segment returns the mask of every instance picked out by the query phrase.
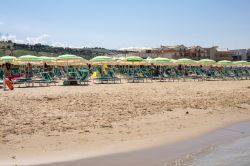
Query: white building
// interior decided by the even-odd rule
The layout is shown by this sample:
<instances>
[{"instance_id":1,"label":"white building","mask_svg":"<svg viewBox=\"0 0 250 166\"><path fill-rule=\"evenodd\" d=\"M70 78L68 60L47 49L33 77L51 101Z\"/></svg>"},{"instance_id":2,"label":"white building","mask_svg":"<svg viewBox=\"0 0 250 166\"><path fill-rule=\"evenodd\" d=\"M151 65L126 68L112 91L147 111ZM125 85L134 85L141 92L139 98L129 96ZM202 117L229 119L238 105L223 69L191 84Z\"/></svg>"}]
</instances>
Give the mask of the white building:
<instances>
[{"instance_id":1,"label":"white building","mask_svg":"<svg viewBox=\"0 0 250 166\"><path fill-rule=\"evenodd\" d=\"M249 55L248 54L249 50L245 49L238 49L234 50L231 50L233 59L235 61L241 61L241 60L245 61L250 60L249 56L248 58Z\"/></svg>"}]
</instances>

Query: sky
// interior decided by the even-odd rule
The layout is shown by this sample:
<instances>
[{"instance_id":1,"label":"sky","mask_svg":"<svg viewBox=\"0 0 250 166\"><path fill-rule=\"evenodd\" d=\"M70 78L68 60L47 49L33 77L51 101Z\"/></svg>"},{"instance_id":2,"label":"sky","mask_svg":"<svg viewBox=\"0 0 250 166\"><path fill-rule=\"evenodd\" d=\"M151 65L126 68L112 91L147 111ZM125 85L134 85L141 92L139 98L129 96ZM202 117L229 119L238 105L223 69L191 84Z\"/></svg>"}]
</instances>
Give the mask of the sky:
<instances>
[{"instance_id":1,"label":"sky","mask_svg":"<svg viewBox=\"0 0 250 166\"><path fill-rule=\"evenodd\" d=\"M2 40L10 39L16 42L33 44L38 43L47 44L55 46L74 47L103 47L111 49L117 49L131 47L159 47L162 45L172 45L183 44L187 46L198 45L205 47L218 46L231 49L244 48L250 48L250 0L0 0L0 35Z\"/></svg>"}]
</instances>

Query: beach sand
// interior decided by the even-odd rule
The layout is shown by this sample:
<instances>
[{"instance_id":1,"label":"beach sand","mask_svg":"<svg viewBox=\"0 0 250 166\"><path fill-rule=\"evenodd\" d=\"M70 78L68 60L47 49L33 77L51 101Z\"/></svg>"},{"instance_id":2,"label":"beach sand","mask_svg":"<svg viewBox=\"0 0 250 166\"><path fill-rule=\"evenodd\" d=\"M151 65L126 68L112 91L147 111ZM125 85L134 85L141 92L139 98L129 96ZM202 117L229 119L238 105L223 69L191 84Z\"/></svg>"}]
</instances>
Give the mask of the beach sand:
<instances>
[{"instance_id":1,"label":"beach sand","mask_svg":"<svg viewBox=\"0 0 250 166\"><path fill-rule=\"evenodd\" d=\"M197 82L190 81L186 82L162 82L131 84L126 83L113 85L103 85L75 86L69 87L57 86L33 88L17 88L13 91L0 92L0 165L16 165L35 164L71 160L121 152L125 152L157 146L174 143L196 137L233 123L250 119L250 81L219 81Z\"/></svg>"}]
</instances>

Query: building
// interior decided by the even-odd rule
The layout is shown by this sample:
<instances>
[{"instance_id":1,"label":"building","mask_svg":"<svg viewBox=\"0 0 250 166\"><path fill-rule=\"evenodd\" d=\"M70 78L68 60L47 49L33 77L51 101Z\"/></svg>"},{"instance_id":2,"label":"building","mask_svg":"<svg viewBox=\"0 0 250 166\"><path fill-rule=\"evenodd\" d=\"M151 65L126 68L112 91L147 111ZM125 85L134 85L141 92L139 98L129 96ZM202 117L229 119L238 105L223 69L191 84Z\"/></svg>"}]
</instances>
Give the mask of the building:
<instances>
[{"instance_id":1,"label":"building","mask_svg":"<svg viewBox=\"0 0 250 166\"><path fill-rule=\"evenodd\" d=\"M205 59L212 59L217 61L224 60L233 60L233 53L227 49L225 49L218 47L204 48L200 46L196 46L186 47L185 45L167 46L163 46L163 45L159 48L133 48L133 50L128 50L131 51L135 51L131 54L145 58L149 57L152 58L161 57L177 59L183 58L187 58L196 60Z\"/></svg>"},{"instance_id":2,"label":"building","mask_svg":"<svg viewBox=\"0 0 250 166\"><path fill-rule=\"evenodd\" d=\"M207 52L207 56L210 60L211 59L218 61L225 60L231 60L229 61L233 60L232 53L232 52L227 49L224 49L217 46L209 48L206 48Z\"/></svg>"},{"instance_id":3,"label":"building","mask_svg":"<svg viewBox=\"0 0 250 166\"><path fill-rule=\"evenodd\" d=\"M246 61L247 60L247 56L248 50L246 49L237 49L235 50L231 50L233 59L235 61L239 61L243 60Z\"/></svg>"},{"instance_id":4,"label":"building","mask_svg":"<svg viewBox=\"0 0 250 166\"><path fill-rule=\"evenodd\" d=\"M185 55L187 58L194 59L194 60L207 59L208 57L207 51L206 49L199 46L191 46L193 47L189 47Z\"/></svg>"},{"instance_id":5,"label":"building","mask_svg":"<svg viewBox=\"0 0 250 166\"><path fill-rule=\"evenodd\" d=\"M247 53L247 57L248 58L245 60L250 62L250 49L248 49Z\"/></svg>"},{"instance_id":6,"label":"building","mask_svg":"<svg viewBox=\"0 0 250 166\"><path fill-rule=\"evenodd\" d=\"M187 46L182 45L179 45L175 46L161 46L160 51L161 55L164 57L177 59L182 58L188 58L198 60L208 58L207 51L206 49L199 46L185 47Z\"/></svg>"},{"instance_id":7,"label":"building","mask_svg":"<svg viewBox=\"0 0 250 166\"><path fill-rule=\"evenodd\" d=\"M179 58L184 56L188 48L186 46L182 45L177 45L175 46L162 46L159 48L159 52L162 57L171 58Z\"/></svg>"}]
</instances>

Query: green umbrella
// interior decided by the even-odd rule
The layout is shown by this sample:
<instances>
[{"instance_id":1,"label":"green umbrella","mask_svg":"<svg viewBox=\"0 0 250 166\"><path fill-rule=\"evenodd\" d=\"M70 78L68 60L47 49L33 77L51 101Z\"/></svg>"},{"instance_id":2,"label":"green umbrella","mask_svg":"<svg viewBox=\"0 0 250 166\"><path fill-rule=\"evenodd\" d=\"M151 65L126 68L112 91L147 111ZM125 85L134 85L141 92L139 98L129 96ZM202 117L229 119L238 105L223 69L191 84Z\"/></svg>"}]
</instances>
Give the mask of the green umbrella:
<instances>
[{"instance_id":1,"label":"green umbrella","mask_svg":"<svg viewBox=\"0 0 250 166\"><path fill-rule=\"evenodd\" d=\"M249 63L246 61L236 61L234 62L233 63L233 64L240 65L247 65Z\"/></svg>"},{"instance_id":2,"label":"green umbrella","mask_svg":"<svg viewBox=\"0 0 250 166\"><path fill-rule=\"evenodd\" d=\"M147 57L146 61L150 61L153 60L151 57Z\"/></svg>"},{"instance_id":3,"label":"green umbrella","mask_svg":"<svg viewBox=\"0 0 250 166\"><path fill-rule=\"evenodd\" d=\"M157 57L159 58L151 59L150 62L157 63L167 63L171 61L171 60L167 58Z\"/></svg>"},{"instance_id":4,"label":"green umbrella","mask_svg":"<svg viewBox=\"0 0 250 166\"><path fill-rule=\"evenodd\" d=\"M170 62L173 63L177 62L177 60L175 59L170 59Z\"/></svg>"},{"instance_id":5,"label":"green umbrella","mask_svg":"<svg viewBox=\"0 0 250 166\"><path fill-rule=\"evenodd\" d=\"M36 56L30 55L23 55L25 56L21 56L17 58L18 61L27 62L36 61L40 61L40 58Z\"/></svg>"},{"instance_id":6,"label":"green umbrella","mask_svg":"<svg viewBox=\"0 0 250 166\"><path fill-rule=\"evenodd\" d=\"M185 58L181 59L176 60L177 63L193 63L197 61L191 59Z\"/></svg>"},{"instance_id":7,"label":"green umbrella","mask_svg":"<svg viewBox=\"0 0 250 166\"><path fill-rule=\"evenodd\" d=\"M197 62L200 63L212 64L216 63L216 61L209 59L202 59Z\"/></svg>"},{"instance_id":8,"label":"green umbrella","mask_svg":"<svg viewBox=\"0 0 250 166\"><path fill-rule=\"evenodd\" d=\"M78 61L85 60L83 58L75 55L65 54L66 55L61 55L56 58L56 60L58 60L61 61L59 60L64 61Z\"/></svg>"},{"instance_id":9,"label":"green umbrella","mask_svg":"<svg viewBox=\"0 0 250 166\"><path fill-rule=\"evenodd\" d=\"M115 59L111 57L107 56L99 56L95 57L89 61L92 62L94 64L101 64L99 65L107 64L111 64L116 61L115 60Z\"/></svg>"},{"instance_id":10,"label":"green umbrella","mask_svg":"<svg viewBox=\"0 0 250 166\"><path fill-rule=\"evenodd\" d=\"M232 64L232 62L227 60L221 60L223 61L218 61L217 64L223 65Z\"/></svg>"},{"instance_id":11,"label":"green umbrella","mask_svg":"<svg viewBox=\"0 0 250 166\"><path fill-rule=\"evenodd\" d=\"M12 56L2 56L4 57L0 57L1 62L2 61L6 61L4 62L8 61L7 62L16 60L16 57Z\"/></svg>"},{"instance_id":12,"label":"green umbrella","mask_svg":"<svg viewBox=\"0 0 250 166\"><path fill-rule=\"evenodd\" d=\"M95 57L89 61L97 62L106 61L106 62L113 61L114 61L114 59L110 57L106 56L99 56Z\"/></svg>"},{"instance_id":13,"label":"green umbrella","mask_svg":"<svg viewBox=\"0 0 250 166\"><path fill-rule=\"evenodd\" d=\"M139 62L143 61L143 58L136 56L128 56L130 57L126 57L126 61L131 62Z\"/></svg>"},{"instance_id":14,"label":"green umbrella","mask_svg":"<svg viewBox=\"0 0 250 166\"><path fill-rule=\"evenodd\" d=\"M31 55L25 55L18 57L15 62L16 63L18 64L16 65L21 65L29 63L40 64L41 60L39 57Z\"/></svg>"}]
</instances>

